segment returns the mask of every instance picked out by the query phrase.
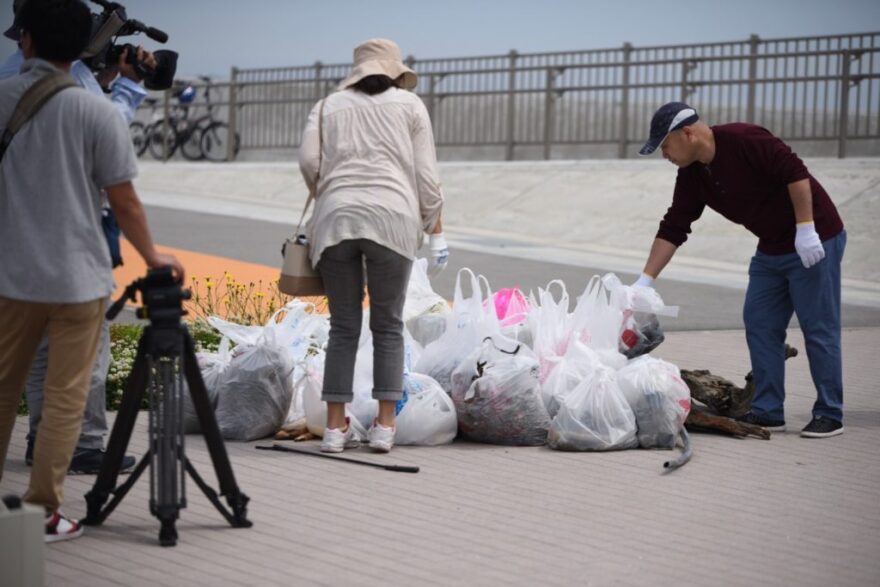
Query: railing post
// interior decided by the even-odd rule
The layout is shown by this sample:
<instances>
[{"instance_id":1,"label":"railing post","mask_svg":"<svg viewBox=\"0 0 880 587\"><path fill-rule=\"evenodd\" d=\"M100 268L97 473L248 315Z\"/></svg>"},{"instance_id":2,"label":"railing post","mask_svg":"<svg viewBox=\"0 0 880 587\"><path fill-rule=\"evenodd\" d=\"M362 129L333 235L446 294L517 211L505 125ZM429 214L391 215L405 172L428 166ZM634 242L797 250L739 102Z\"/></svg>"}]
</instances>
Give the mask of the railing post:
<instances>
[{"instance_id":1,"label":"railing post","mask_svg":"<svg viewBox=\"0 0 880 587\"><path fill-rule=\"evenodd\" d=\"M314 89L314 101L316 102L323 97L323 85L321 77L322 71L323 66L321 61L316 61L314 65L315 72L314 77L315 82Z\"/></svg>"},{"instance_id":2,"label":"railing post","mask_svg":"<svg viewBox=\"0 0 880 587\"><path fill-rule=\"evenodd\" d=\"M237 129L237 85L238 67L232 66L230 73L229 95L228 104L228 135L226 147L226 161L233 161L236 155L235 148L235 140Z\"/></svg>"},{"instance_id":3,"label":"railing post","mask_svg":"<svg viewBox=\"0 0 880 587\"><path fill-rule=\"evenodd\" d=\"M682 67L681 76L681 87L680 102L687 102L690 93L688 85L689 72L696 67L690 59L686 59L681 62Z\"/></svg>"},{"instance_id":4,"label":"railing post","mask_svg":"<svg viewBox=\"0 0 880 587\"><path fill-rule=\"evenodd\" d=\"M435 123L435 116L434 112L436 104L436 90L437 80L435 74L427 74L428 82L427 102L426 106L432 125Z\"/></svg>"},{"instance_id":5,"label":"railing post","mask_svg":"<svg viewBox=\"0 0 880 587\"><path fill-rule=\"evenodd\" d=\"M543 155L545 160L551 159L551 150L553 139L553 125L555 118L555 106L554 83L556 77L560 71L552 67L547 69L546 76L545 105L544 136Z\"/></svg>"},{"instance_id":6,"label":"railing post","mask_svg":"<svg viewBox=\"0 0 880 587\"><path fill-rule=\"evenodd\" d=\"M163 92L163 121L161 134L163 145L163 162L167 162L169 158L168 139L171 133L170 122L170 102L171 90L166 88Z\"/></svg>"},{"instance_id":7,"label":"railing post","mask_svg":"<svg viewBox=\"0 0 880 587\"><path fill-rule=\"evenodd\" d=\"M516 66L518 55L517 50L511 50L509 54L509 65L508 88L507 100L506 145L505 160L510 161L514 160L515 138L515 112L516 90Z\"/></svg>"},{"instance_id":8,"label":"railing post","mask_svg":"<svg viewBox=\"0 0 880 587\"><path fill-rule=\"evenodd\" d=\"M760 42L760 36L752 34L749 40L750 45L748 79L748 88L747 103L746 122L753 123L755 122L756 95L757 65L758 50Z\"/></svg>"},{"instance_id":9,"label":"railing post","mask_svg":"<svg viewBox=\"0 0 880 587\"><path fill-rule=\"evenodd\" d=\"M629 91L630 69L631 54L633 47L629 42L623 44L623 60L624 62L622 74L622 89L619 124L620 134L618 149L618 157L622 159L627 159L627 149L629 130Z\"/></svg>"},{"instance_id":10,"label":"railing post","mask_svg":"<svg viewBox=\"0 0 880 587\"><path fill-rule=\"evenodd\" d=\"M842 61L841 66L840 94L838 128L838 158L844 159L846 156L848 129L849 97L851 53L848 49L842 52L841 57Z\"/></svg>"}]
</instances>

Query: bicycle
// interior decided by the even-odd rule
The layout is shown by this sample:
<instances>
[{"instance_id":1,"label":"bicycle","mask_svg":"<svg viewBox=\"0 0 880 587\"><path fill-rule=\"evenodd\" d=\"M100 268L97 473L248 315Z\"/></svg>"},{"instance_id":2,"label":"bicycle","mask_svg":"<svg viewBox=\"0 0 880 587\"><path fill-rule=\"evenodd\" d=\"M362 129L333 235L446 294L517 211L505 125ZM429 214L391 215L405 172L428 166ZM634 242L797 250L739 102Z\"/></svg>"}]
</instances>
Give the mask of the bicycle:
<instances>
[{"instance_id":1,"label":"bicycle","mask_svg":"<svg viewBox=\"0 0 880 587\"><path fill-rule=\"evenodd\" d=\"M154 158L161 160L170 159L176 152L179 147L185 159L196 161L204 158L200 145L201 130L199 125L212 118L209 106L209 113L193 121L188 120L189 104L193 102L197 92L190 84L179 88L173 93L173 97L178 103L173 112L166 118L162 117L152 123L145 129L148 147Z\"/></svg>"},{"instance_id":2,"label":"bicycle","mask_svg":"<svg viewBox=\"0 0 880 587\"><path fill-rule=\"evenodd\" d=\"M205 83L204 96L207 113L193 120L188 119L189 107L196 95L196 91L190 84L181 88L173 95L178 102L177 110L181 110L183 115L169 115L168 126L171 132L165 132L165 119L157 120L148 132L150 152L158 159L165 159L166 151L169 159L179 146L185 158L191 160L207 159L213 161L226 161L229 130L228 124L214 118L214 107L211 102L211 78L203 75L198 78ZM233 157L237 155L240 149L240 136L236 132Z\"/></svg>"},{"instance_id":3,"label":"bicycle","mask_svg":"<svg viewBox=\"0 0 880 587\"><path fill-rule=\"evenodd\" d=\"M145 153L148 147L149 138L148 129L152 123L145 123L141 121L135 120L129 124L130 135L137 156L140 157ZM153 122L156 118L156 106L158 101L156 98L146 97L143 102L152 107L152 112Z\"/></svg>"}]
</instances>

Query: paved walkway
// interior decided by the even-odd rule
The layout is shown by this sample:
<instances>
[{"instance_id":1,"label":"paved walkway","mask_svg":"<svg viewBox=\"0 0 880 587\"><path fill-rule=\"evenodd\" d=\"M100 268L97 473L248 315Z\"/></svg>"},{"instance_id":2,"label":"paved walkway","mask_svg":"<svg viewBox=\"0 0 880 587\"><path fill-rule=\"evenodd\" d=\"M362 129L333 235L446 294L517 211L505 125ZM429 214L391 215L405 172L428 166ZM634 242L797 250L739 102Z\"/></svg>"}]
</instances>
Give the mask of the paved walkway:
<instances>
[{"instance_id":1,"label":"paved walkway","mask_svg":"<svg viewBox=\"0 0 880 587\"><path fill-rule=\"evenodd\" d=\"M180 543L172 549L157 546L158 522L148 513L149 482L142 478L102 528L87 528L84 538L46 548L48 584L65 586L140 585L149 586L289 584L344 585L680 585L685 584L859 586L880 584L880 398L878 394L880 327L845 330L846 434L826 441L801 439L796 432L808 421L814 396L804 355L788 362L787 432L767 441L694 434L694 460L678 471L663 475L662 464L671 452L635 450L601 454L560 453L543 448L509 448L461 442L437 448L398 448L389 456L355 453L378 462L420 465L419 475L402 474L299 456L255 451L256 442L227 444L241 488L252 498L249 514L254 528L230 529L191 481L187 485L190 502L179 521ZM673 332L655 354L686 368L706 368L739 383L749 364L742 331L709 332ZM24 491L29 471L23 464L25 420L18 420L0 493ZM84 515L83 494L90 489L95 477L68 477L65 509L73 516ZM190 436L186 451L199 471L214 483L203 441ZM146 420L142 414L129 450L141 455L146 447ZM792 330L789 342L803 349L800 333Z\"/></svg>"}]
</instances>

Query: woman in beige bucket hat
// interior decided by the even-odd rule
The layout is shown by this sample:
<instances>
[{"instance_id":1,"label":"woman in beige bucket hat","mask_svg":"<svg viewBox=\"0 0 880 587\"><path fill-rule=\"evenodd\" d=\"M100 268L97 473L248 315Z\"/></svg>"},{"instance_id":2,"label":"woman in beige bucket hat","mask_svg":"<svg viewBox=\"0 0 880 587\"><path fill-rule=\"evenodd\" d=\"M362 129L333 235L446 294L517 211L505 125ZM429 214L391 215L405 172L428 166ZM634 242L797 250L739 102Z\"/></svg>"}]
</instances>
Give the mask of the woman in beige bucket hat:
<instances>
[{"instance_id":1,"label":"woman in beige bucket hat","mask_svg":"<svg viewBox=\"0 0 880 587\"><path fill-rule=\"evenodd\" d=\"M345 405L353 400L354 370L362 322L362 300L366 281L370 299L370 327L373 339L373 398L379 401L378 414L368 434L370 448L387 453L394 444L395 405L403 393L404 352L402 312L412 265L425 233L430 234L429 272L435 274L444 268L449 258L440 220L443 198L436 169L436 158L430 117L420 98L409 91L417 86L417 74L402 62L400 50L393 41L373 38L355 47L353 69L334 93L313 106L299 149L300 168L307 185L316 192L315 209L307 228L312 263L322 276L329 304L331 328L325 363L322 399L328 404L328 417L321 451L337 453L360 444L346 416Z\"/></svg>"}]
</instances>

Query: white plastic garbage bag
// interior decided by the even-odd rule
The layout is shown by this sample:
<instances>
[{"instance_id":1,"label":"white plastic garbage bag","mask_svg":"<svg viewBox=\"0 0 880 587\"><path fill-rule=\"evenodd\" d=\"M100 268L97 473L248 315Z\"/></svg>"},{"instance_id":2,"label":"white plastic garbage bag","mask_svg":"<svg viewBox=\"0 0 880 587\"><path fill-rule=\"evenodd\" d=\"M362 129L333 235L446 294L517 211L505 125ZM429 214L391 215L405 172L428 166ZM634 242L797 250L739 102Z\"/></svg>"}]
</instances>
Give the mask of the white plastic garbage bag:
<instances>
[{"instance_id":1,"label":"white plastic garbage bag","mask_svg":"<svg viewBox=\"0 0 880 587\"><path fill-rule=\"evenodd\" d=\"M552 421L548 436L548 443L551 449L575 451L599 451L634 448L638 446L635 417L617 383L614 371L605 365L598 365L590 378L584 381L563 400L558 412Z\"/></svg>"},{"instance_id":2,"label":"white plastic garbage bag","mask_svg":"<svg viewBox=\"0 0 880 587\"><path fill-rule=\"evenodd\" d=\"M550 420L540 394L538 359L529 348L516 341L498 336L487 337L476 351L464 359L452 375L452 395L459 423L459 429L463 436L474 441L496 444L524 446L537 446L545 443Z\"/></svg>"},{"instance_id":3,"label":"white plastic garbage bag","mask_svg":"<svg viewBox=\"0 0 880 587\"><path fill-rule=\"evenodd\" d=\"M555 280L548 283L546 288L538 288L538 295L530 294L530 309L525 323L533 341L532 347L539 361L540 367L540 381L543 383L564 354L570 341L569 296L565 284L560 280ZM552 288L555 284L560 290L558 301L553 295Z\"/></svg>"},{"instance_id":4,"label":"white plastic garbage bag","mask_svg":"<svg viewBox=\"0 0 880 587\"><path fill-rule=\"evenodd\" d=\"M199 352L196 356L203 382L206 389L212 410L216 410L220 382L231 361L232 357L230 350L230 340L224 336L221 340L217 353ZM184 430L187 434L201 432L200 424L191 397L188 387L184 382Z\"/></svg>"},{"instance_id":5,"label":"white plastic garbage bag","mask_svg":"<svg viewBox=\"0 0 880 587\"><path fill-rule=\"evenodd\" d=\"M428 376L416 373L405 375L404 394L401 408L396 418L395 443L401 445L419 445L434 446L452 442L457 434L457 418L453 401L437 382Z\"/></svg>"},{"instance_id":6,"label":"white plastic garbage bag","mask_svg":"<svg viewBox=\"0 0 880 587\"><path fill-rule=\"evenodd\" d=\"M679 368L665 361L647 356L643 356L632 360L618 372L617 379L622 392L634 413L638 429L639 445L644 448L674 448L677 437L691 408L690 393L686 383L681 379Z\"/></svg>"},{"instance_id":7,"label":"white plastic garbage bag","mask_svg":"<svg viewBox=\"0 0 880 587\"><path fill-rule=\"evenodd\" d=\"M460 270L456 278L452 311L448 314L447 325L444 334L425 348L414 368L415 372L429 375L439 383L447 393L451 393L452 385L451 378L453 372L463 359L478 347L483 337L498 333L499 325L493 308L484 309L484 302L492 297L488 283L482 275L478 279L471 270L466 268ZM462 275L469 275L471 284L471 297L464 297L461 285ZM485 290L481 287L481 283L485 286Z\"/></svg>"},{"instance_id":8,"label":"white plastic garbage bag","mask_svg":"<svg viewBox=\"0 0 880 587\"><path fill-rule=\"evenodd\" d=\"M541 388L543 401L550 417L554 417L564 399L584 381L592 377L593 372L601 363L597 354L578 339L573 333L572 338L564 356L554 358L555 364L552 370L543 383Z\"/></svg>"},{"instance_id":9,"label":"white plastic garbage bag","mask_svg":"<svg viewBox=\"0 0 880 587\"><path fill-rule=\"evenodd\" d=\"M415 341L417 341L423 348L440 338L446 330L448 319L448 312L442 313L430 313L422 314L411 319L406 324L407 330Z\"/></svg>"},{"instance_id":10,"label":"white plastic garbage bag","mask_svg":"<svg viewBox=\"0 0 880 587\"><path fill-rule=\"evenodd\" d=\"M408 284L403 312L403 321L407 323L414 318L428 313L443 314L449 312L449 306L445 299L433 290L427 272L427 258L417 258L413 264Z\"/></svg>"},{"instance_id":11,"label":"white plastic garbage bag","mask_svg":"<svg viewBox=\"0 0 880 587\"><path fill-rule=\"evenodd\" d=\"M596 352L603 363L615 370L626 365L626 357L619 352L620 335L623 315L611 291L609 291L599 276L594 276L588 284L583 294L579 297L571 319L571 330L578 334L579 339Z\"/></svg>"},{"instance_id":12,"label":"white plastic garbage bag","mask_svg":"<svg viewBox=\"0 0 880 587\"><path fill-rule=\"evenodd\" d=\"M663 342L665 337L657 316L677 317L679 308L675 306L666 306L660 295L654 288L642 286L625 286L614 273L609 273L602 277L602 282L612 294L612 299L622 314L622 320L619 344L619 350L629 359L649 353Z\"/></svg>"}]
</instances>

